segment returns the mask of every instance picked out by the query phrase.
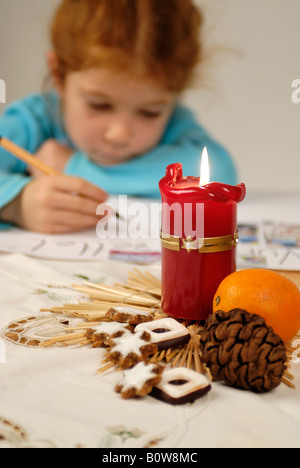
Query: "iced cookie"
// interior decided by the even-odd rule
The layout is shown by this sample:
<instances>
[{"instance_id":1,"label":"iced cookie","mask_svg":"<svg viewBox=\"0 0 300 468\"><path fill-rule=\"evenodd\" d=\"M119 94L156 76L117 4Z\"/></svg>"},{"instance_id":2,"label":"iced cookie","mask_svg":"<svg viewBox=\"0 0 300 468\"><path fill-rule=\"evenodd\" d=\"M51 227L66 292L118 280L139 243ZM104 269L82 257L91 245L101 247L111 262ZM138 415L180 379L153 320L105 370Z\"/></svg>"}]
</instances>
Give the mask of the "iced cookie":
<instances>
[{"instance_id":1,"label":"iced cookie","mask_svg":"<svg viewBox=\"0 0 300 468\"><path fill-rule=\"evenodd\" d=\"M132 307L121 306L117 306L108 310L106 314L107 317L114 321L125 323L128 323L132 325L136 325L144 322L148 322L153 320L152 316L149 312L140 310Z\"/></svg>"},{"instance_id":2,"label":"iced cookie","mask_svg":"<svg viewBox=\"0 0 300 468\"><path fill-rule=\"evenodd\" d=\"M145 331L150 334L151 342L156 344L158 346L158 350L169 349L167 348L182 346L186 344L190 341L191 336L189 332L185 326L181 324L173 318L164 318L150 322L137 325L134 332Z\"/></svg>"},{"instance_id":3,"label":"iced cookie","mask_svg":"<svg viewBox=\"0 0 300 468\"><path fill-rule=\"evenodd\" d=\"M108 346L111 339L118 338L126 333L130 333L133 331L133 327L126 323L108 322L102 322L99 326L88 329L86 334L87 338L92 340L93 347L97 347Z\"/></svg>"},{"instance_id":4,"label":"iced cookie","mask_svg":"<svg viewBox=\"0 0 300 468\"><path fill-rule=\"evenodd\" d=\"M205 395L211 390L211 386L209 380L202 374L186 368L173 368L175 369L166 370L163 375L160 383L154 387L151 393L152 396L165 402L175 405L190 403Z\"/></svg>"},{"instance_id":5,"label":"iced cookie","mask_svg":"<svg viewBox=\"0 0 300 468\"><path fill-rule=\"evenodd\" d=\"M161 375L164 368L160 366L153 364L149 364L147 365L143 362L141 362L132 368L124 371L124 375L122 380L118 383L115 389L124 399L139 397L142 397L148 394L152 391L154 385L158 385L161 380Z\"/></svg>"},{"instance_id":6,"label":"iced cookie","mask_svg":"<svg viewBox=\"0 0 300 468\"><path fill-rule=\"evenodd\" d=\"M156 345L150 342L150 335L147 333L142 331L132 334L126 334L118 338L112 340L110 344L111 348L107 354L107 358L124 369L127 369L142 361L146 362L148 357L149 356L155 353L158 349Z\"/></svg>"}]
</instances>

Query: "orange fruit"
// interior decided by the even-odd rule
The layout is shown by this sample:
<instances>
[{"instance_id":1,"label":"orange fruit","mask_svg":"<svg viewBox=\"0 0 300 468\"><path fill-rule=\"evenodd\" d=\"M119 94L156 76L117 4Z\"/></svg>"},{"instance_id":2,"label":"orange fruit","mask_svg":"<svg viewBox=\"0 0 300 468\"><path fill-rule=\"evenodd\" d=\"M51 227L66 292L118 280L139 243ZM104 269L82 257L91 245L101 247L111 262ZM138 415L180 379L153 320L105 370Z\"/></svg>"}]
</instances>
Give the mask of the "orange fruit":
<instances>
[{"instance_id":1,"label":"orange fruit","mask_svg":"<svg viewBox=\"0 0 300 468\"><path fill-rule=\"evenodd\" d=\"M250 313L258 315L264 318L268 326L272 327L274 332L280 336L284 342L288 342L294 338L300 328L300 291L295 283L285 277L281 274L270 270L262 269L250 269L237 271L231 274L224 279L219 286L213 300L213 312L220 310L227 312L233 309L237 308L245 310Z\"/></svg>"}]
</instances>

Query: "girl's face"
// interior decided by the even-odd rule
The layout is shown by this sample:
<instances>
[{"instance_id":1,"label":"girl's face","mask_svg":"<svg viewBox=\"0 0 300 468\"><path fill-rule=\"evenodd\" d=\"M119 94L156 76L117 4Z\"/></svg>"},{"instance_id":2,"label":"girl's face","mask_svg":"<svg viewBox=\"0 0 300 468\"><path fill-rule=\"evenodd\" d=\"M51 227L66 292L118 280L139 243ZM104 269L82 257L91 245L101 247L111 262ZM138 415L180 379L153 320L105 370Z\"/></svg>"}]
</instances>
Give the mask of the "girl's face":
<instances>
[{"instance_id":1,"label":"girl's face","mask_svg":"<svg viewBox=\"0 0 300 468\"><path fill-rule=\"evenodd\" d=\"M143 81L125 74L118 74L109 70L92 69L84 71L74 72L67 75L65 83L61 91L64 109L64 117L67 133L75 145L95 162L104 165L111 165L118 164L148 151L157 145L161 138L173 110L177 96L163 88L153 81Z\"/></svg>"}]
</instances>

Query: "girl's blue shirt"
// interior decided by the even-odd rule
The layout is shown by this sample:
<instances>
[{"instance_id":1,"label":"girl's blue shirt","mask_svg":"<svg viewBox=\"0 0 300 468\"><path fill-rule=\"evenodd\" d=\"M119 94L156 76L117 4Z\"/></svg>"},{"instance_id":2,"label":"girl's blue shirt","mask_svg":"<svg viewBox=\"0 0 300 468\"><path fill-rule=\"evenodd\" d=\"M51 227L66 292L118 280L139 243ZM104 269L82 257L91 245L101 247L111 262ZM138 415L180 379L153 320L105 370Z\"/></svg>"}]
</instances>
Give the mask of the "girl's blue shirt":
<instances>
[{"instance_id":1,"label":"girl's blue shirt","mask_svg":"<svg viewBox=\"0 0 300 468\"><path fill-rule=\"evenodd\" d=\"M160 142L157 146L148 152L120 164L112 166L103 166L90 161L87 155L78 150L69 139L64 127L59 96L53 91L42 94L36 94L10 104L0 118L0 135L9 139L32 153L36 152L43 142L52 137L60 142L68 144L74 151L65 168L64 172L69 175L79 176L102 188L111 195L125 194L129 196L160 198L158 183L165 174L166 166L175 163L182 163L184 175L198 175L202 150L206 145L209 155L211 180L234 185L237 183L237 175L234 163L228 152L210 136L208 132L199 124L191 111L179 103L175 108ZM32 179L27 172L27 165L0 147L0 210L15 198ZM0 222L0 229L10 226Z\"/></svg>"}]
</instances>

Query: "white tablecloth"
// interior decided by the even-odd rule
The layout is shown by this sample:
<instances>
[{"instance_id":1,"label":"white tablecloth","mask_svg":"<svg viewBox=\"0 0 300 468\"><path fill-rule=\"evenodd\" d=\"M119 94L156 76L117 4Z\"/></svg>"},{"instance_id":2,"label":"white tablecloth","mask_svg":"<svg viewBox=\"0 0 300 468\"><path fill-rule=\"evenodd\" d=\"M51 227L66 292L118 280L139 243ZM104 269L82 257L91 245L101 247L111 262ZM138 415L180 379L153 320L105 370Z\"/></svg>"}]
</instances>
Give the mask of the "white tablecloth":
<instances>
[{"instance_id":1,"label":"white tablecloth","mask_svg":"<svg viewBox=\"0 0 300 468\"><path fill-rule=\"evenodd\" d=\"M113 390L120 377L120 373L113 371L100 375L96 373L101 364L104 350L98 348L84 347L65 347L37 348L0 339L0 446L17 447L115 447L119 448L146 447L164 448L241 447L300 447L300 366L296 363L291 370L295 377L296 391L282 384L271 393L260 395L227 387L221 383L214 383L211 392L204 398L183 406L172 406L161 402L149 396L139 400L124 400ZM29 336L59 334L62 326L52 314L39 310L67 303L79 302L83 298L70 286L85 277L91 282L124 283L133 265L114 261L96 262L61 262L27 257L19 254L0 254L0 329L5 330L9 323L25 318L30 318L27 324L37 327L26 332ZM252 215L256 219L273 209L273 215L279 217L278 201L273 197L262 203L260 197L250 197L244 209L240 208L241 218L249 220ZM297 204L297 214L299 223L299 206L292 197L286 197L283 202L282 218L289 221ZM160 264L138 266L160 277Z\"/></svg>"}]
</instances>

